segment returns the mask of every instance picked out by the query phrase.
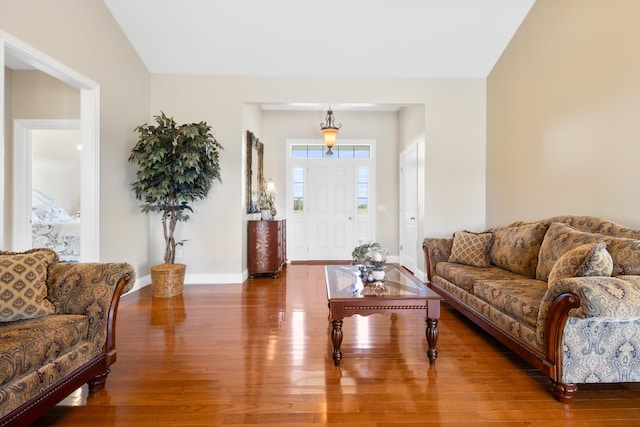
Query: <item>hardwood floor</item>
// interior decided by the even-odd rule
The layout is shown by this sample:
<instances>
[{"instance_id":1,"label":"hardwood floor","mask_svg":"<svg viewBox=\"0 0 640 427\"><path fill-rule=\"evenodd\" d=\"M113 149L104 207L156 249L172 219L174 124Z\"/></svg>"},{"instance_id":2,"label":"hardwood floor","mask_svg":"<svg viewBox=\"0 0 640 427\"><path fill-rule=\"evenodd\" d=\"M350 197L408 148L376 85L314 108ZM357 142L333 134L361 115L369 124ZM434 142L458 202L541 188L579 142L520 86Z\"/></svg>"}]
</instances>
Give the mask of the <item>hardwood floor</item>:
<instances>
[{"instance_id":1,"label":"hardwood floor","mask_svg":"<svg viewBox=\"0 0 640 427\"><path fill-rule=\"evenodd\" d=\"M368 427L434 425L621 426L640 425L640 385L583 385L569 406L555 401L548 389L548 380L444 303L442 307L437 363L430 367L426 354L425 323L423 314L388 316L351 317L344 320L341 368L333 366L323 265L289 265L279 279L259 278L240 285L187 285L182 296L166 299L152 298L150 287L123 298L120 304L117 337L118 356L104 390L88 397L84 386L38 421L36 426L200 426L215 425L304 426L330 424L335 426Z\"/></svg>"}]
</instances>

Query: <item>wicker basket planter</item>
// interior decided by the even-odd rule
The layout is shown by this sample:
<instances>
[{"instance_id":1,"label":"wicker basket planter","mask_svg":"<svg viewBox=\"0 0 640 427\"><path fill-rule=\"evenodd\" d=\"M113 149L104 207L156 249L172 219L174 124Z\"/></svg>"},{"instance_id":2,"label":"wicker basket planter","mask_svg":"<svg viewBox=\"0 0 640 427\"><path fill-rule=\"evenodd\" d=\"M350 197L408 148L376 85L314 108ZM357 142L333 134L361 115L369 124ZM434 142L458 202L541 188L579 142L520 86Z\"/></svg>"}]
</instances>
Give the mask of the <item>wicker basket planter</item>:
<instances>
[{"instance_id":1,"label":"wicker basket planter","mask_svg":"<svg viewBox=\"0 0 640 427\"><path fill-rule=\"evenodd\" d=\"M151 273L153 297L164 298L168 298L181 295L183 291L184 280L186 268L186 264L176 264L161 264L150 267Z\"/></svg>"}]
</instances>

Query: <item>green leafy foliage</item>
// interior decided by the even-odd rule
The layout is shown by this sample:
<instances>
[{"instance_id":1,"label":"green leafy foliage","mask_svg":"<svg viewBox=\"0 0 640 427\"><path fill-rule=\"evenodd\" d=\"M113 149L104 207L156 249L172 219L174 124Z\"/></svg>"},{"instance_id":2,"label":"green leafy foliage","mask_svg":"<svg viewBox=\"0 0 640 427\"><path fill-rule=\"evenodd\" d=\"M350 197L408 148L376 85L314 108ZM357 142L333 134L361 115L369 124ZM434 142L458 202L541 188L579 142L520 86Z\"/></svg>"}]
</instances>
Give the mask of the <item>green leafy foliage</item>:
<instances>
[{"instance_id":1,"label":"green leafy foliage","mask_svg":"<svg viewBox=\"0 0 640 427\"><path fill-rule=\"evenodd\" d=\"M370 249L378 249L381 247L379 243L374 241L375 242L365 242L358 246L356 246L352 252L352 264L354 265L361 264L368 265L372 263L369 253Z\"/></svg>"},{"instance_id":2,"label":"green leafy foliage","mask_svg":"<svg viewBox=\"0 0 640 427\"><path fill-rule=\"evenodd\" d=\"M182 245L183 241L175 242L174 233L177 222L189 220L189 212L194 212L189 203L206 198L215 180L222 182L219 158L219 153L223 148L212 135L210 126L205 122L177 125L173 118L168 117L163 113L154 117L155 124L145 124L137 127L138 141L131 151L129 162L137 164L136 180L130 184L137 200L144 202L140 207L143 213L161 213L165 242L165 263L175 263L175 246Z\"/></svg>"}]
</instances>

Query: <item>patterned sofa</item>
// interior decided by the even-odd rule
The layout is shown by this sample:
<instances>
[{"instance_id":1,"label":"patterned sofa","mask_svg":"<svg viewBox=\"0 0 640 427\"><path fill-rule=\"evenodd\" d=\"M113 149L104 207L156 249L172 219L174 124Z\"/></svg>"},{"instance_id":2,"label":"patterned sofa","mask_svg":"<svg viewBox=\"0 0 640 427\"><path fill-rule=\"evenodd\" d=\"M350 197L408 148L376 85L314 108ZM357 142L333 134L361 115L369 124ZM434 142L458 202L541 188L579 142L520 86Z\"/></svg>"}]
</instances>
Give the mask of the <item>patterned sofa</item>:
<instances>
[{"instance_id":1,"label":"patterned sofa","mask_svg":"<svg viewBox=\"0 0 640 427\"><path fill-rule=\"evenodd\" d=\"M127 263L58 263L58 255L50 249L35 249L22 253L0 252L0 426L29 424L83 384L88 383L90 392L103 389L111 366L116 361L115 330L117 307L121 295L133 286L134 269Z\"/></svg>"},{"instance_id":2,"label":"patterned sofa","mask_svg":"<svg viewBox=\"0 0 640 427\"><path fill-rule=\"evenodd\" d=\"M569 404L580 383L619 383L640 381L640 232L601 218L584 216L558 216L535 222L517 222L505 227L497 227L481 233L457 232L451 238L426 238L423 243L430 286L444 297L449 304L550 377L552 392L558 401Z\"/></svg>"}]
</instances>

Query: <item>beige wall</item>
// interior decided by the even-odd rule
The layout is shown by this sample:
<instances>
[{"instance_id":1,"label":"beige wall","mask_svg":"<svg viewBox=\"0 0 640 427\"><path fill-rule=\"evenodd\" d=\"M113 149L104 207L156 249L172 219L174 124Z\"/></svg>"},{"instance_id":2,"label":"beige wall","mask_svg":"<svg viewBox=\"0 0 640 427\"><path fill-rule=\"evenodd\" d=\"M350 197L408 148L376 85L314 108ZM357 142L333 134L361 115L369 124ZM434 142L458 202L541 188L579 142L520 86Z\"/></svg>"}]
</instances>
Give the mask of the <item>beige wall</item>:
<instances>
[{"instance_id":1,"label":"beige wall","mask_svg":"<svg viewBox=\"0 0 640 427\"><path fill-rule=\"evenodd\" d=\"M425 137L425 120L424 105L410 105L408 106L403 106L398 113L398 119L399 123L398 128L398 147L400 153L405 150L414 144L423 144Z\"/></svg>"},{"instance_id":2,"label":"beige wall","mask_svg":"<svg viewBox=\"0 0 640 427\"><path fill-rule=\"evenodd\" d=\"M485 81L481 79L383 79L250 77L230 76L152 75L151 112L163 111L181 121L205 120L213 126L215 136L225 148L221 158L223 184L215 186L210 197L194 206L196 212L188 223L180 224L180 239L188 239L184 249L184 260L189 266L193 281L201 281L210 274L230 278L246 266L246 240L244 236L246 217L244 201L244 159L246 122L242 119L246 104L300 102L339 103L375 103L423 106L425 137L425 203L423 229L425 235L449 235L460 228L481 229L485 226ZM397 180L398 153L396 149L388 163ZM274 144L273 139L284 137L283 132L274 130L274 138L258 135L268 144ZM271 155L278 152L267 148L270 169L279 161ZM339 116L344 128L340 135L348 135L346 116ZM263 130L270 133L267 114L263 112ZM397 215L391 220L393 232L397 234ZM393 214L397 211L397 197L394 197ZM314 120L314 128L323 120ZM469 155L460 157L461 151ZM456 174L450 173L455 166Z\"/></svg>"},{"instance_id":3,"label":"beige wall","mask_svg":"<svg viewBox=\"0 0 640 427\"><path fill-rule=\"evenodd\" d=\"M101 259L106 260L126 260L134 264L140 276L147 274L149 265L160 262L159 224L140 213L129 187L135 170L125 161L135 141L134 128L162 110L180 121L204 120L212 125L214 134L225 147L221 159L223 184L215 184L210 198L194 205L193 221L180 225L179 237L187 240L183 261L190 265L186 276L194 281L236 279L246 267L246 219L244 193L245 130L260 119L245 120L246 105L265 102L375 103L423 106L425 134L425 205L423 221L424 235L448 235L459 228L478 229L485 225L485 188L484 175L486 86L484 79L368 79L346 78L273 78L181 75L150 75L100 0L4 0L0 5L0 28L99 84L101 99L101 139L100 143ZM397 167L397 152L392 164Z\"/></svg>"},{"instance_id":4,"label":"beige wall","mask_svg":"<svg viewBox=\"0 0 640 427\"><path fill-rule=\"evenodd\" d=\"M62 0L53 2L46 0L3 0L0 4L0 29L70 68L100 85L100 232L101 236L100 257L102 261L123 260L132 263L140 276L148 273L149 259L148 218L140 212L128 186L134 175L134 168L127 163L128 154L135 141L133 130L137 125L149 120L150 77L146 68L133 49L104 5L101 0Z\"/></svg>"},{"instance_id":5,"label":"beige wall","mask_svg":"<svg viewBox=\"0 0 640 427\"><path fill-rule=\"evenodd\" d=\"M637 45L640 38L640 2L633 0L538 0L488 78L487 93L487 222L490 227L521 219L533 220L560 214L581 214L602 216L640 229L640 192L636 189L640 178L638 163L640 156L640 50Z\"/></svg>"},{"instance_id":6,"label":"beige wall","mask_svg":"<svg viewBox=\"0 0 640 427\"><path fill-rule=\"evenodd\" d=\"M12 119L80 119L80 91L43 72L36 70L14 70L12 81Z\"/></svg>"}]
</instances>

